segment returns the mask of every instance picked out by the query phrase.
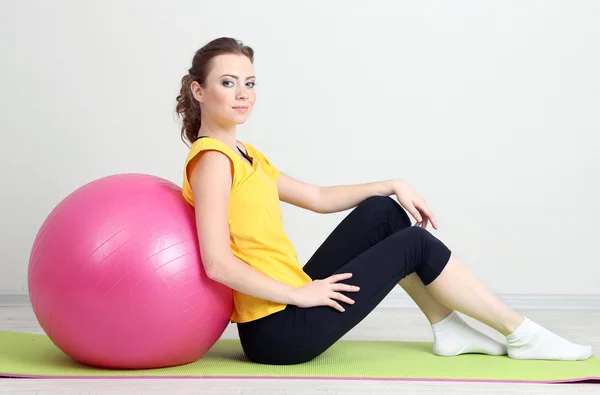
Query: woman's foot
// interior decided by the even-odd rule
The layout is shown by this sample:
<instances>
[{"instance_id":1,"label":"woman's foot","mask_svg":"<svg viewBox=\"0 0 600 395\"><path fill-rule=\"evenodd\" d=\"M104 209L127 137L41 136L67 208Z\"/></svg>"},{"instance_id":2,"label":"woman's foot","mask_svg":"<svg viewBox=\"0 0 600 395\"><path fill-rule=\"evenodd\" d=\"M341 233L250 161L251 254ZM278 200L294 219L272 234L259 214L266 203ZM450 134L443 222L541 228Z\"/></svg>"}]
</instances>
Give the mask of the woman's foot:
<instances>
[{"instance_id":1,"label":"woman's foot","mask_svg":"<svg viewBox=\"0 0 600 395\"><path fill-rule=\"evenodd\" d=\"M454 311L442 320L432 325L432 329L434 334L434 342L433 351L435 355L442 356L456 356L461 354L474 353L492 355L507 355L507 346L493 339L471 327Z\"/></svg>"},{"instance_id":2,"label":"woman's foot","mask_svg":"<svg viewBox=\"0 0 600 395\"><path fill-rule=\"evenodd\" d=\"M507 336L508 354L510 358L517 359L531 359L554 360L585 360L592 356L592 347L575 344L557 335L525 317L523 323L512 333Z\"/></svg>"}]
</instances>

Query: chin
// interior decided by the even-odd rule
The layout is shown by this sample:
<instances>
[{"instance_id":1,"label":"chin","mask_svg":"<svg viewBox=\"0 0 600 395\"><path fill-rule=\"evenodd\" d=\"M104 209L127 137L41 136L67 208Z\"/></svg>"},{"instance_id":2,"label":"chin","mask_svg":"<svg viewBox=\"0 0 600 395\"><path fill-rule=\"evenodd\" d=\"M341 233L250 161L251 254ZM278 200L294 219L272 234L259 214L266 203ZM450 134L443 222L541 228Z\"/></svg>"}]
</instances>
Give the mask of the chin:
<instances>
[{"instance_id":1,"label":"chin","mask_svg":"<svg viewBox=\"0 0 600 395\"><path fill-rule=\"evenodd\" d=\"M240 125L246 123L247 119L247 117L243 117L245 118L239 118L230 120L230 123L236 125Z\"/></svg>"},{"instance_id":2,"label":"chin","mask_svg":"<svg viewBox=\"0 0 600 395\"><path fill-rule=\"evenodd\" d=\"M248 120L249 116L249 114L244 114L246 115L240 115L240 116L233 119L233 122L240 124L244 123Z\"/></svg>"}]
</instances>

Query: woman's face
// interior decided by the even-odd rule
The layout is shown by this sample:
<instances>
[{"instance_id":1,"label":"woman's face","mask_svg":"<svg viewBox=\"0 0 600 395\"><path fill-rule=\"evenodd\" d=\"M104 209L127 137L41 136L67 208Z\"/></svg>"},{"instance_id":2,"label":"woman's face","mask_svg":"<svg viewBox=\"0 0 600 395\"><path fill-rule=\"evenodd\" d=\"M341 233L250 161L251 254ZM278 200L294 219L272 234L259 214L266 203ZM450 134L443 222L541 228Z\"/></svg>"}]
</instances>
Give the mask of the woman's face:
<instances>
[{"instance_id":1,"label":"woman's face","mask_svg":"<svg viewBox=\"0 0 600 395\"><path fill-rule=\"evenodd\" d=\"M210 71L205 82L204 87L200 87L197 82L193 82L191 87L194 96L201 104L202 118L209 117L215 122L220 125L240 124L245 122L251 113L256 97L254 86L256 80L252 63L245 55L218 55L212 59Z\"/></svg>"}]
</instances>

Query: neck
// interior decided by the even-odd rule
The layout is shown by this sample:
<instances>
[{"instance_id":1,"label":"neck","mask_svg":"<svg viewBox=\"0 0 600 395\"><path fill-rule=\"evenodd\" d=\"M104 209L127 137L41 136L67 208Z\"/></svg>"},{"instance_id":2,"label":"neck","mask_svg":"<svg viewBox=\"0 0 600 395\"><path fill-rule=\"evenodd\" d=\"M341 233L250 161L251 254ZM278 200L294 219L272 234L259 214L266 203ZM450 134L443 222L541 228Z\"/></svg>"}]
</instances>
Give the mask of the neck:
<instances>
[{"instance_id":1,"label":"neck","mask_svg":"<svg viewBox=\"0 0 600 395\"><path fill-rule=\"evenodd\" d=\"M237 146L236 125L223 126L207 120L202 119L201 126L197 136L206 136L214 138L219 140L234 149Z\"/></svg>"}]
</instances>

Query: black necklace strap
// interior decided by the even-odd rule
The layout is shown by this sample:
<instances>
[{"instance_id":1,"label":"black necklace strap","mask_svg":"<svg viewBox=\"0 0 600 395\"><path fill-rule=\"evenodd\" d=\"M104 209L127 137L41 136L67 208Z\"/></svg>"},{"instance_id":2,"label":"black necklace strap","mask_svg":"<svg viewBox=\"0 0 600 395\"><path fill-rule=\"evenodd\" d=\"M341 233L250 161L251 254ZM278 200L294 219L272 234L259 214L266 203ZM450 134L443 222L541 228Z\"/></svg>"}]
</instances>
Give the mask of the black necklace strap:
<instances>
[{"instance_id":1,"label":"black necklace strap","mask_svg":"<svg viewBox=\"0 0 600 395\"><path fill-rule=\"evenodd\" d=\"M237 146L238 151L251 163L253 162L251 158L243 151L238 147Z\"/></svg>"}]
</instances>

